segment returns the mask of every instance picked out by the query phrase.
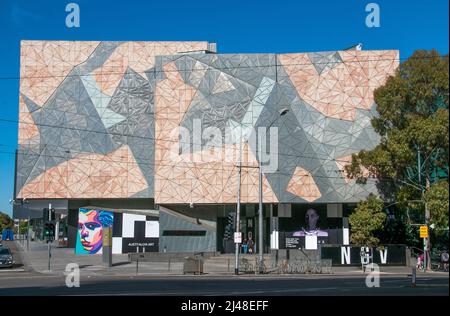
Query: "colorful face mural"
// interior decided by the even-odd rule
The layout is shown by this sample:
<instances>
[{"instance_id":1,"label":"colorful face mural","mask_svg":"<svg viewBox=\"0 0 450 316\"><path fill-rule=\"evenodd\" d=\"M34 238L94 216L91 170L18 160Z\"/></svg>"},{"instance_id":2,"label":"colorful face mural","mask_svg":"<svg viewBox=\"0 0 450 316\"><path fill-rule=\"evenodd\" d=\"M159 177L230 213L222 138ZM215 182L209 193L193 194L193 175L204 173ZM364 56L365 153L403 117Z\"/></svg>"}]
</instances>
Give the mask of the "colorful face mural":
<instances>
[{"instance_id":1,"label":"colorful face mural","mask_svg":"<svg viewBox=\"0 0 450 316\"><path fill-rule=\"evenodd\" d=\"M113 213L107 211L86 209L81 208L79 209L78 226L78 230L76 248L76 254L93 254L101 252L102 245L103 229L105 227L112 227L113 223Z\"/></svg>"}]
</instances>

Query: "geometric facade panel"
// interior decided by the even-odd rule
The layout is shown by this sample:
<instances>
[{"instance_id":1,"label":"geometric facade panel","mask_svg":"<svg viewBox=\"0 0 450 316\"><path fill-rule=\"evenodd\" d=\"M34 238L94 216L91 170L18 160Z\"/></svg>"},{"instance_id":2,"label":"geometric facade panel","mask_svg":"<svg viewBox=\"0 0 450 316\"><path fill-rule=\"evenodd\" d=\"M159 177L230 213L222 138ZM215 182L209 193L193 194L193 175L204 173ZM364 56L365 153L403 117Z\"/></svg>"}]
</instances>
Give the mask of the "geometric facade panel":
<instances>
[{"instance_id":1,"label":"geometric facade panel","mask_svg":"<svg viewBox=\"0 0 450 316\"><path fill-rule=\"evenodd\" d=\"M207 54L189 54L182 56L161 56L156 58L155 70L162 77L156 81L155 96L155 122L156 126L155 161L155 202L160 203L234 203L237 199L237 159L230 163L224 159L209 161L195 159L196 155L205 153L210 141L202 137L194 137L196 126L217 128L223 136L218 147L223 151L237 147L241 141L255 159L256 166L243 165L241 183L241 202L246 203L258 202L258 174L259 160L256 148L247 143L257 128L278 127L278 168L274 172L264 173L263 202L351 202L360 200L370 193L377 193L375 180L370 178L365 186L349 180L343 173L342 157L349 157L360 150L373 148L380 140L370 124L373 113L373 91L393 75L399 63L399 51L339 51L333 52L305 54L241 54L235 55ZM187 141L190 154L173 155L174 149L184 148ZM180 139L180 129L187 129L191 139ZM289 113L277 120L279 111L288 107ZM254 173L255 177L250 181L245 177ZM225 136L228 130L232 136Z\"/></svg>"},{"instance_id":2,"label":"geometric facade panel","mask_svg":"<svg viewBox=\"0 0 450 316\"><path fill-rule=\"evenodd\" d=\"M124 145L118 149L106 155L92 154L81 155L46 170L22 187L19 196L31 198L77 198L81 196L85 198L113 198L130 197L148 187L144 177L135 160L128 146Z\"/></svg>"},{"instance_id":3,"label":"geometric facade panel","mask_svg":"<svg viewBox=\"0 0 450 316\"><path fill-rule=\"evenodd\" d=\"M19 102L19 147L17 159L16 190L18 198L155 198L155 203L235 203L237 198L238 154L242 148L241 200L244 204L258 202L259 168L263 167L263 198L266 203L355 202L377 191L376 180L370 179L363 185L348 179L342 169L353 153L376 146L380 140L369 122L375 113L373 91L394 74L399 64L399 51L341 51L293 54L225 54L205 53L209 47L208 42L93 42L21 41L21 80ZM268 141L262 145L267 153L273 150L270 140L277 130L277 149L269 162L276 160L276 169L268 171L265 155L261 159L254 141L262 130L267 131ZM286 109L287 113L281 118L279 112ZM195 133L198 127L200 131L200 137Z\"/></svg>"},{"instance_id":4,"label":"geometric facade panel","mask_svg":"<svg viewBox=\"0 0 450 316\"><path fill-rule=\"evenodd\" d=\"M146 76L155 64L155 56L192 51L203 51L208 49L208 42L84 42L62 41L21 41L21 78L19 108L19 145L17 158L16 193L19 198L44 198L48 197L69 198L98 198L153 197L154 122L153 111L153 88L155 84ZM122 165L114 165L113 161L106 163L113 156L124 152L131 162L126 169L121 169ZM86 159L100 159L96 163ZM83 179L79 184L75 179Z\"/></svg>"},{"instance_id":5,"label":"geometric facade panel","mask_svg":"<svg viewBox=\"0 0 450 316\"><path fill-rule=\"evenodd\" d=\"M316 200L322 196L316 184L315 183L313 178L309 172L300 167L297 167L290 181L289 182L287 190L292 193L301 197L309 202Z\"/></svg>"}]
</instances>

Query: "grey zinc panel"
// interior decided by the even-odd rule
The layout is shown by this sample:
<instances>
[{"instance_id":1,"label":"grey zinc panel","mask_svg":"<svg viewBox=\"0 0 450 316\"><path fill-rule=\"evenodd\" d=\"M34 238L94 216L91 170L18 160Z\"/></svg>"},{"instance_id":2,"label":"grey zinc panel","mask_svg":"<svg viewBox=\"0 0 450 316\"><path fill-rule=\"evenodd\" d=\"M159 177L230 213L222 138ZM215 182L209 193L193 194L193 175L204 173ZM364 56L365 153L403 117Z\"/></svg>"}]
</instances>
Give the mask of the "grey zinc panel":
<instances>
[{"instance_id":1,"label":"grey zinc panel","mask_svg":"<svg viewBox=\"0 0 450 316\"><path fill-rule=\"evenodd\" d=\"M187 82L190 74L190 68L191 70L193 65L191 63L192 61L185 55L175 60L175 64L178 71L178 72L182 78L185 83Z\"/></svg>"},{"instance_id":2,"label":"grey zinc panel","mask_svg":"<svg viewBox=\"0 0 450 316\"><path fill-rule=\"evenodd\" d=\"M56 91L54 95L42 109L41 124L45 125L39 127L41 134L41 142L44 144L50 144L64 147L64 141L60 138L64 136L78 138L82 140L82 148L74 148L78 150L91 152L93 151L105 154L114 149L115 147L106 131L100 118L84 88L80 79L76 77L72 77L65 80L62 84ZM76 113L86 117L86 126L81 127L77 125L77 122L65 121L66 112L71 113ZM64 111L59 111L60 107L56 104L63 104ZM64 128L56 128L52 126L64 126ZM73 93L78 91L78 94Z\"/></svg>"},{"instance_id":3,"label":"grey zinc panel","mask_svg":"<svg viewBox=\"0 0 450 316\"><path fill-rule=\"evenodd\" d=\"M35 103L35 102L28 98L26 95L22 94L21 95L30 113L36 111L40 109L41 107Z\"/></svg>"},{"instance_id":4,"label":"grey zinc panel","mask_svg":"<svg viewBox=\"0 0 450 316\"><path fill-rule=\"evenodd\" d=\"M85 74L89 73L102 66L104 63L110 56L119 45L119 42L101 42L94 51L85 62L76 67L76 73L81 74Z\"/></svg>"},{"instance_id":5,"label":"grey zinc panel","mask_svg":"<svg viewBox=\"0 0 450 316\"><path fill-rule=\"evenodd\" d=\"M321 52L317 53L309 53L307 54L317 71L320 74L331 69L332 69L338 65L342 62L342 60L340 56L337 52Z\"/></svg>"},{"instance_id":6,"label":"grey zinc panel","mask_svg":"<svg viewBox=\"0 0 450 316\"><path fill-rule=\"evenodd\" d=\"M39 151L33 150L23 146L19 145L16 170L17 170L17 174L16 187L18 193L22 187L29 181L40 174L31 175L32 171L35 167L39 168L39 165L36 164L39 159Z\"/></svg>"}]
</instances>

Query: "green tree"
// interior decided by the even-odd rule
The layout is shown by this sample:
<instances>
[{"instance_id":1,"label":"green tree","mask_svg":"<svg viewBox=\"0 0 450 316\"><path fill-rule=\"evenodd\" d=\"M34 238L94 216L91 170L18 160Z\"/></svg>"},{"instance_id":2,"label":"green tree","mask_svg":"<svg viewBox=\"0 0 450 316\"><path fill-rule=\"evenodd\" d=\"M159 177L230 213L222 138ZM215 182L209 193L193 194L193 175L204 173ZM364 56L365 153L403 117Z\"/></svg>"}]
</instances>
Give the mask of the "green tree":
<instances>
[{"instance_id":1,"label":"green tree","mask_svg":"<svg viewBox=\"0 0 450 316\"><path fill-rule=\"evenodd\" d=\"M20 234L26 234L28 229L28 220L22 220L20 223Z\"/></svg>"},{"instance_id":2,"label":"green tree","mask_svg":"<svg viewBox=\"0 0 450 316\"><path fill-rule=\"evenodd\" d=\"M411 211L422 215L422 221L435 224L436 231L448 229L448 207L444 207L442 201L448 201L448 188L449 130L449 65L448 56L443 57L435 50L428 51L418 50L407 60L401 64L395 75L389 78L385 84L374 92L378 115L372 119L372 125L381 138L379 145L372 150L362 151L353 155L353 160L346 168L347 174L363 183L367 180L367 174L378 179L379 187L382 198L392 203L398 203L397 207L410 217ZM443 178L448 180L440 182Z\"/></svg>"},{"instance_id":3,"label":"green tree","mask_svg":"<svg viewBox=\"0 0 450 316\"><path fill-rule=\"evenodd\" d=\"M383 201L371 194L365 201L360 202L353 213L349 217L349 221L351 229L351 235L350 237L351 243L355 244L368 246L371 248L377 247L380 239L375 236L375 232L383 228L386 219L386 215L383 211L384 205Z\"/></svg>"},{"instance_id":4,"label":"green tree","mask_svg":"<svg viewBox=\"0 0 450 316\"><path fill-rule=\"evenodd\" d=\"M429 209L431 214L430 222L436 229L437 233L442 233L443 230L448 227L449 223L449 194L448 181L443 180L436 183L431 186L428 191L424 194L425 200L428 204Z\"/></svg>"},{"instance_id":5,"label":"green tree","mask_svg":"<svg viewBox=\"0 0 450 316\"><path fill-rule=\"evenodd\" d=\"M0 233L5 229L12 229L14 225L13 221L10 216L5 213L0 212Z\"/></svg>"}]
</instances>

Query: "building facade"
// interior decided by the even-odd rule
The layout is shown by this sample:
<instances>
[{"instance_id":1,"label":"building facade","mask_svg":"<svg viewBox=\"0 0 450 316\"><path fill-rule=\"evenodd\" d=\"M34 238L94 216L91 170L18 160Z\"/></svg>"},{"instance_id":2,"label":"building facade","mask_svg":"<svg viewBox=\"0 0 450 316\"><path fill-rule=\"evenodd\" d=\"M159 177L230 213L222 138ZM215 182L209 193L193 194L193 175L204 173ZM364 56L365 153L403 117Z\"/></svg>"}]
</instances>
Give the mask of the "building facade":
<instances>
[{"instance_id":1,"label":"building facade","mask_svg":"<svg viewBox=\"0 0 450 316\"><path fill-rule=\"evenodd\" d=\"M236 206L240 181L241 221L245 238L258 238L256 229L259 194L259 167L263 170L264 234L266 250L280 247L277 232L293 232L304 226L309 208L315 209L318 219L314 227L329 230L328 243L344 243L345 236L337 233L333 238L333 229L345 229L346 218L354 205L370 193L377 193L377 181L371 178L363 186L346 176L344 166L351 162L351 155L363 149L372 149L380 142L369 121L376 113L373 94L399 66L399 52L395 50L370 51L354 50L313 53L283 54L217 54L215 44L204 42L87 42L21 41L21 77L19 101L19 143L16 159L15 197L23 204L14 206L14 217L42 218L42 209L51 204L65 223L61 233L72 247L76 241L80 208L118 213L115 236L119 240L154 238L151 251L227 251L233 247L229 234ZM146 247L145 243L134 240L137 246ZM114 249L131 249L125 245Z\"/></svg>"}]
</instances>

